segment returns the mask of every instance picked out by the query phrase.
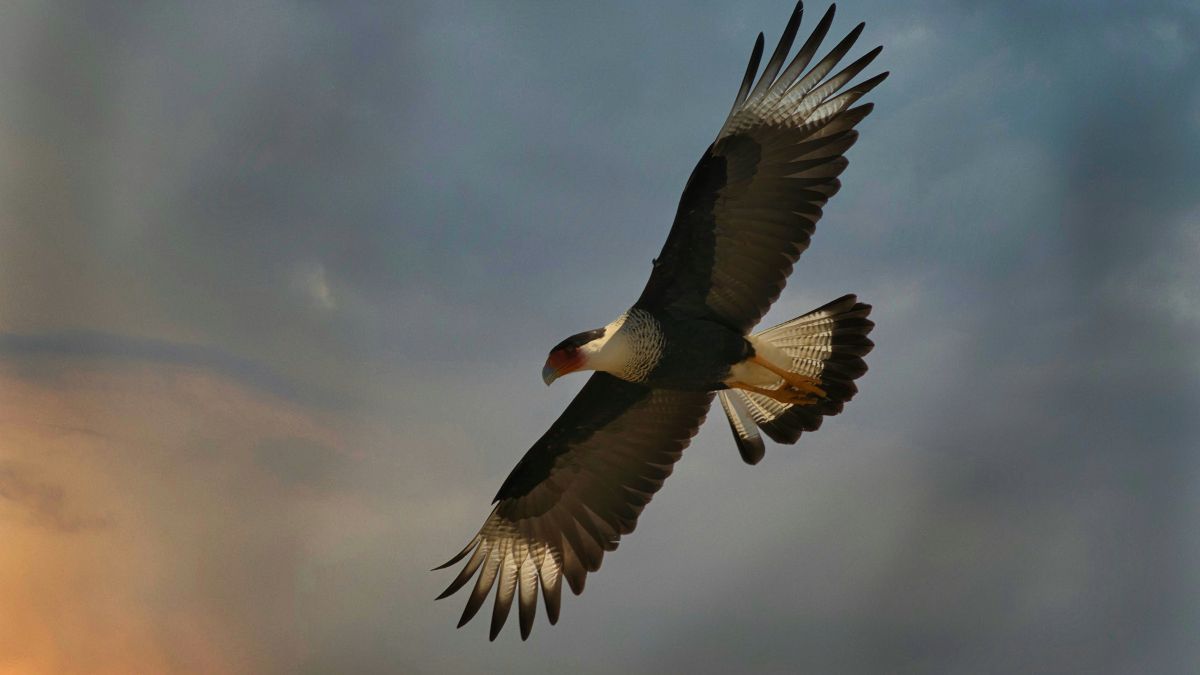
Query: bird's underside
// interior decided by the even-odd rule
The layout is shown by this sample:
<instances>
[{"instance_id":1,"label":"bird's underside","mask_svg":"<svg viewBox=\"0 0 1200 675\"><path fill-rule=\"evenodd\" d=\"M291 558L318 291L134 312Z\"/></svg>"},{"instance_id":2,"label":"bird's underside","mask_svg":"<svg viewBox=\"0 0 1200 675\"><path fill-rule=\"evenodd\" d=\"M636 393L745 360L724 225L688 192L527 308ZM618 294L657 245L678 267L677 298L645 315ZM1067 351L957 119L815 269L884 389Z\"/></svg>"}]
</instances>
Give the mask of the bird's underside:
<instances>
[{"instance_id":1,"label":"bird's underside","mask_svg":"<svg viewBox=\"0 0 1200 675\"><path fill-rule=\"evenodd\" d=\"M833 19L831 6L789 63L788 57L800 23L803 5L798 3L776 49L756 81L764 40L760 33L730 114L688 180L672 227L643 292L631 309L608 326L567 338L552 350L543 373L547 383L573 370L596 370L562 415L520 460L497 493L493 510L479 532L457 556L437 569L467 561L439 600L474 581L459 626L472 619L495 587L490 636L495 639L516 601L522 638L529 636L540 592L551 625L558 620L563 578L577 595L583 590L587 573L598 570L605 552L615 549L621 536L634 530L639 514L665 480L705 418L715 394L719 396L743 460L756 464L765 454L760 431L779 443L794 443L803 432L818 429L824 417L837 414L857 390L854 381L867 370L862 357L871 350L869 307L850 294L782 324L750 335L783 288L796 260L808 245L825 203L841 187L837 178L847 165L844 153L858 138L854 128L871 110L871 104L854 104L887 76L886 72L847 86L881 52L879 47L834 72L863 29L861 23L822 57L814 59Z\"/></svg>"}]
</instances>

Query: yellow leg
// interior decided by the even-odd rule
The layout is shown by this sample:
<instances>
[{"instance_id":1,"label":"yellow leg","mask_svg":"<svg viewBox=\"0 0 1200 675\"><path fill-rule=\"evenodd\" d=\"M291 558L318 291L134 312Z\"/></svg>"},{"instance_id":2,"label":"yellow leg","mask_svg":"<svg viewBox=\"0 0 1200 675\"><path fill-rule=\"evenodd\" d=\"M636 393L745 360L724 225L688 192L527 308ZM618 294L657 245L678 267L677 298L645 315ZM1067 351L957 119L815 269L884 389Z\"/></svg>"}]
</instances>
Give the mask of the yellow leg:
<instances>
[{"instance_id":1,"label":"yellow leg","mask_svg":"<svg viewBox=\"0 0 1200 675\"><path fill-rule=\"evenodd\" d=\"M804 393L822 397L827 393L818 386L819 380L800 374L787 371L776 366L760 356L756 355L749 358L752 362L779 376L792 388Z\"/></svg>"},{"instance_id":2,"label":"yellow leg","mask_svg":"<svg viewBox=\"0 0 1200 675\"><path fill-rule=\"evenodd\" d=\"M734 382L727 385L731 388L740 389L765 396L784 404L793 405L807 405L817 402L817 396L794 388L789 385L778 389L767 389L740 382Z\"/></svg>"}]
</instances>

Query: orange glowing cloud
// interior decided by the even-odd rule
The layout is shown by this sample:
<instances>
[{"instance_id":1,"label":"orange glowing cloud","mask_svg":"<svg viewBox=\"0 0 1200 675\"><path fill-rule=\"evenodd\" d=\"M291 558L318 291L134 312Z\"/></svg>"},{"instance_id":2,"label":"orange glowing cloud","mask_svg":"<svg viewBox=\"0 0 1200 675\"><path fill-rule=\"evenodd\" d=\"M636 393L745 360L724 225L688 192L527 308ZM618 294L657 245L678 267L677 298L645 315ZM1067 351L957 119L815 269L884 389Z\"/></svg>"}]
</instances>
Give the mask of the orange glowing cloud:
<instances>
[{"instance_id":1,"label":"orange glowing cloud","mask_svg":"<svg viewBox=\"0 0 1200 675\"><path fill-rule=\"evenodd\" d=\"M320 521L336 493L311 487L336 468L347 451L335 423L309 410L205 371L183 367L125 362L118 368L81 364L31 373L0 364L0 542L0 673L41 673L254 672L300 662L305 652L289 610L303 576L309 526ZM339 507L354 508L347 498Z\"/></svg>"}]
</instances>

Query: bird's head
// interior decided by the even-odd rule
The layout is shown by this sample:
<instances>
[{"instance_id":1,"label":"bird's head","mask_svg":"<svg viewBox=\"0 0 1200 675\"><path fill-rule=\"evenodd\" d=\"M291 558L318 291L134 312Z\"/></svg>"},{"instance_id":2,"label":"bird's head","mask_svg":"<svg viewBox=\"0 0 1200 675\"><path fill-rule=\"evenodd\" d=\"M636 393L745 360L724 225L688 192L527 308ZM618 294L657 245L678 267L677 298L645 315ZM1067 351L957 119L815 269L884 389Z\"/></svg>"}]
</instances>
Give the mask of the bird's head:
<instances>
[{"instance_id":1,"label":"bird's head","mask_svg":"<svg viewBox=\"0 0 1200 675\"><path fill-rule=\"evenodd\" d=\"M544 382L549 385L556 379L566 374L580 370L595 369L589 362L589 355L595 352L597 346L607 333L605 327L580 333L567 338L554 347L551 351L547 359L542 372Z\"/></svg>"}]
</instances>

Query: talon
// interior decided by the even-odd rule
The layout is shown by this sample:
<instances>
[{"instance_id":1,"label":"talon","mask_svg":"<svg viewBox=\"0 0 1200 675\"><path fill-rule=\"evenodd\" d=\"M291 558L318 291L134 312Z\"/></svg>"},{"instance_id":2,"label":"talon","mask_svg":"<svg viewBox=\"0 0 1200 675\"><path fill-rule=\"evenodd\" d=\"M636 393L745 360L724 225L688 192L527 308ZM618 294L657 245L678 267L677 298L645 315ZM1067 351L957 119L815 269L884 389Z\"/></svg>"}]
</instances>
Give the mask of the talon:
<instances>
[{"instance_id":1,"label":"talon","mask_svg":"<svg viewBox=\"0 0 1200 675\"><path fill-rule=\"evenodd\" d=\"M789 388L780 391L784 392L789 403L793 405L808 405L817 402L818 398L807 393Z\"/></svg>"},{"instance_id":2,"label":"talon","mask_svg":"<svg viewBox=\"0 0 1200 675\"><path fill-rule=\"evenodd\" d=\"M789 384L777 389L767 389L740 382L729 383L730 388L740 389L762 395L778 402L789 405L809 405L818 402L819 398L824 396L824 392L818 388L809 386L809 388L820 393L816 395L809 391L803 391Z\"/></svg>"},{"instance_id":3,"label":"talon","mask_svg":"<svg viewBox=\"0 0 1200 675\"><path fill-rule=\"evenodd\" d=\"M821 382L820 381L812 378L808 378L804 376L799 376L804 378L805 382L798 384L795 382L788 382L794 387L807 393L813 394L815 398L822 398L826 397L826 391L817 385Z\"/></svg>"},{"instance_id":4,"label":"talon","mask_svg":"<svg viewBox=\"0 0 1200 675\"><path fill-rule=\"evenodd\" d=\"M810 405L819 401L823 396L824 392L814 395L813 393L802 391L792 387L787 387L778 391L786 392L787 397L793 405Z\"/></svg>"},{"instance_id":5,"label":"talon","mask_svg":"<svg viewBox=\"0 0 1200 675\"><path fill-rule=\"evenodd\" d=\"M757 355L751 357L751 361L779 376L791 388L807 394L813 394L819 398L825 397L827 392L818 386L821 382L815 378L782 369Z\"/></svg>"}]
</instances>

